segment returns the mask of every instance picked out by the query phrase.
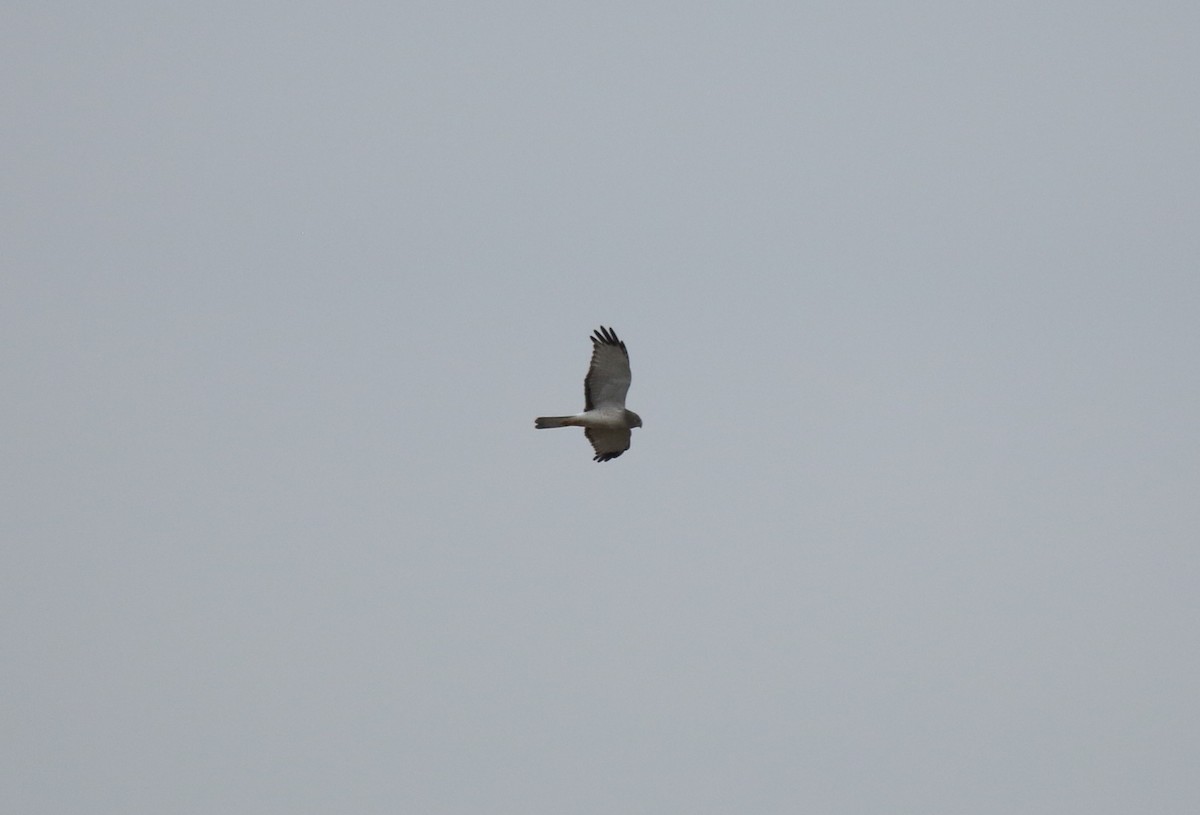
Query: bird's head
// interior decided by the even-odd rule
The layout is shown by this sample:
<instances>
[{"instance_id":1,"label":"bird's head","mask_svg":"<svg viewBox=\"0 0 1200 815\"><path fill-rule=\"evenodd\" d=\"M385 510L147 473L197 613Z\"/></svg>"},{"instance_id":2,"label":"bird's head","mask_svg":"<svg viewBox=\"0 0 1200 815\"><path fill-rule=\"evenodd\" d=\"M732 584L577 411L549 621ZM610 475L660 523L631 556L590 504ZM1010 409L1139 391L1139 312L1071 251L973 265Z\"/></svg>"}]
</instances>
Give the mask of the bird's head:
<instances>
[{"instance_id":1,"label":"bird's head","mask_svg":"<svg viewBox=\"0 0 1200 815\"><path fill-rule=\"evenodd\" d=\"M631 411L626 410L626 415L628 423L631 428L636 427L642 427L642 421L639 415Z\"/></svg>"}]
</instances>

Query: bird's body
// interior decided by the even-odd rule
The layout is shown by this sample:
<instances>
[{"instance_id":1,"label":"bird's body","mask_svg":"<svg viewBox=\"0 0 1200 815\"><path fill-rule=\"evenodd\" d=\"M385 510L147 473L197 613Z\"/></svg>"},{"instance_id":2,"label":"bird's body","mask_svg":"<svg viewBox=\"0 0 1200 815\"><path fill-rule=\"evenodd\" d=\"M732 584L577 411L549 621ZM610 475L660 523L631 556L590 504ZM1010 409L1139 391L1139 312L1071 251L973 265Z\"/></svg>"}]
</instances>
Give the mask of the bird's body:
<instances>
[{"instance_id":1,"label":"bird's body","mask_svg":"<svg viewBox=\"0 0 1200 815\"><path fill-rule=\"evenodd\" d=\"M598 462L610 460L619 456L630 447L632 427L642 427L642 421L637 414L625 408L625 399L631 380L628 353L625 345L610 328L602 327L592 335L593 351L590 367L585 378L585 409L582 413L566 416L540 417L535 420L535 428L540 429L577 426L585 428L585 433L595 452L594 460Z\"/></svg>"},{"instance_id":2,"label":"bird's body","mask_svg":"<svg viewBox=\"0 0 1200 815\"><path fill-rule=\"evenodd\" d=\"M568 416L554 417L540 417L535 420L535 428L540 429L575 426L598 429L627 429L631 426L628 418L633 412L624 409L608 407L603 407Z\"/></svg>"}]
</instances>

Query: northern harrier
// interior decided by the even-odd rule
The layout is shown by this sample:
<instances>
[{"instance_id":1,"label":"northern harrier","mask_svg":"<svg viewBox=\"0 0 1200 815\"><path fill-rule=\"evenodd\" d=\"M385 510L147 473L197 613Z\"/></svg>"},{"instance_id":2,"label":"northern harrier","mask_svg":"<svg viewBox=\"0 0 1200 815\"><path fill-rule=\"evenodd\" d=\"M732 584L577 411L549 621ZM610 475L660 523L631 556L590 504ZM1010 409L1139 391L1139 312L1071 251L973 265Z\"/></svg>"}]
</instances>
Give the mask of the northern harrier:
<instances>
[{"instance_id":1,"label":"northern harrier","mask_svg":"<svg viewBox=\"0 0 1200 815\"><path fill-rule=\"evenodd\" d=\"M642 427L642 421L637 414L625 408L625 400L631 381L631 375L627 348L611 328L600 327L591 338L593 348L590 366L584 382L585 398L585 412L569 416L540 417L535 420L535 428L540 429L576 426L584 427L586 437L595 451L594 461L601 462L616 458L630 447L632 427Z\"/></svg>"}]
</instances>

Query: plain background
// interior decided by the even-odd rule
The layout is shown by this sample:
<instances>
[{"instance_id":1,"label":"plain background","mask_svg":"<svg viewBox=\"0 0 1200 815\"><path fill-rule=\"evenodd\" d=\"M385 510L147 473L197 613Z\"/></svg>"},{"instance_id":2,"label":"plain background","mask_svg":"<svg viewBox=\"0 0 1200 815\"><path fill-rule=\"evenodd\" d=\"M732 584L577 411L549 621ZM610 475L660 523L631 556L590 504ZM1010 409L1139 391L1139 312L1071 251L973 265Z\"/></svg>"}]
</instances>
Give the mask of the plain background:
<instances>
[{"instance_id":1,"label":"plain background","mask_svg":"<svg viewBox=\"0 0 1200 815\"><path fill-rule=\"evenodd\" d=\"M858 3L8 3L3 11L0 258L3 673L0 809L15 813L1108 813L1200 812L1200 376L1200 104L1200 12L1194 2ZM533 417L580 410L590 331L604 323L628 341L635 375L628 405L646 420L626 456L598 465L579 431L534 432Z\"/></svg>"}]
</instances>

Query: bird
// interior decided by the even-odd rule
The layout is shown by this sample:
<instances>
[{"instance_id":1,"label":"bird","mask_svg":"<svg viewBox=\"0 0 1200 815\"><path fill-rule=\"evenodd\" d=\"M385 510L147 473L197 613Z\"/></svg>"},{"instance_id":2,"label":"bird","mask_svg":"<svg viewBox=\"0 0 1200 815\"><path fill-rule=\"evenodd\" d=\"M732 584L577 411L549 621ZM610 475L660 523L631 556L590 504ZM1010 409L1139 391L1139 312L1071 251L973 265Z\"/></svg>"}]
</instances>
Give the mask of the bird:
<instances>
[{"instance_id":1,"label":"bird","mask_svg":"<svg viewBox=\"0 0 1200 815\"><path fill-rule=\"evenodd\" d=\"M595 454L592 461L605 462L617 458L630 448L632 428L642 427L642 418L624 406L631 379L628 350L613 329L602 326L590 336L593 347L590 365L584 381L585 412L567 416L539 417L535 419L535 428L583 427Z\"/></svg>"}]
</instances>

